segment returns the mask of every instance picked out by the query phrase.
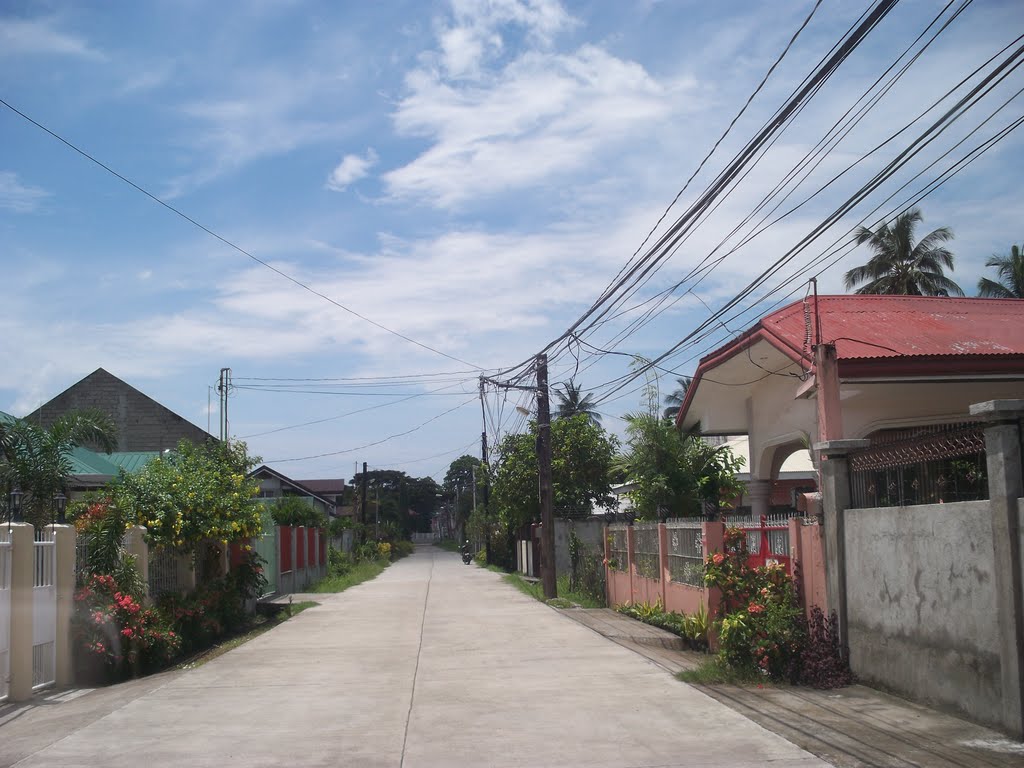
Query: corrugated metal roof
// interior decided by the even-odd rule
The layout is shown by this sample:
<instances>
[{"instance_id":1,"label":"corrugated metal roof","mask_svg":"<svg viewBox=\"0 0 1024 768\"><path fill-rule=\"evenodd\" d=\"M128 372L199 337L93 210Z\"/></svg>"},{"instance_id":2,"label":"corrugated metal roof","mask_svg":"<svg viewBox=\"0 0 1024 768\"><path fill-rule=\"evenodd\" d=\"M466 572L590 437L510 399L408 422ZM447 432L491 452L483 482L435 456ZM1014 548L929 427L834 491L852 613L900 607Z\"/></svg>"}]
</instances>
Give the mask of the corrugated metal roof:
<instances>
[{"instance_id":1,"label":"corrugated metal roof","mask_svg":"<svg viewBox=\"0 0 1024 768\"><path fill-rule=\"evenodd\" d=\"M835 342L838 359L854 359L895 357L989 355L1024 355L1024 301L1000 299L850 295L819 297L817 313L821 322L821 336L824 342ZM806 334L804 302L797 302L764 317L758 325L795 349L803 349Z\"/></svg>"},{"instance_id":2,"label":"corrugated metal roof","mask_svg":"<svg viewBox=\"0 0 1024 768\"><path fill-rule=\"evenodd\" d=\"M114 452L105 457L110 462L130 473L138 470L154 459L160 456L160 451L139 451L137 452Z\"/></svg>"},{"instance_id":3,"label":"corrugated metal roof","mask_svg":"<svg viewBox=\"0 0 1024 768\"><path fill-rule=\"evenodd\" d=\"M70 452L69 459L72 468L71 475L105 475L116 476L119 470L117 465L108 460L108 458L83 447L76 447Z\"/></svg>"}]
</instances>

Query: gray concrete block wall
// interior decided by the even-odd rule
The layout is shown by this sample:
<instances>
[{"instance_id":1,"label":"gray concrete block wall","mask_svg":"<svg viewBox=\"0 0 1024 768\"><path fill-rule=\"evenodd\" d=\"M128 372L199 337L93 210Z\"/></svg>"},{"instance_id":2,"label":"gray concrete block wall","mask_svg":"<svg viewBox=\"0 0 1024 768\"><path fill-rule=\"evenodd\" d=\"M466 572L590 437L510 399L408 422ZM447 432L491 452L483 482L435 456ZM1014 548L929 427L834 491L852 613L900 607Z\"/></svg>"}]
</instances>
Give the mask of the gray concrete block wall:
<instances>
[{"instance_id":1,"label":"gray concrete block wall","mask_svg":"<svg viewBox=\"0 0 1024 768\"><path fill-rule=\"evenodd\" d=\"M560 575L570 573L571 567L571 561L569 551L570 530L574 530L587 552L591 554L596 554L603 558L604 554L603 531L606 524L603 519L592 519L570 520L556 519L554 528L556 572Z\"/></svg>"},{"instance_id":2,"label":"gray concrete block wall","mask_svg":"<svg viewBox=\"0 0 1024 768\"><path fill-rule=\"evenodd\" d=\"M70 410L95 408L111 416L118 429L118 451L156 451L175 447L180 440L185 439L200 443L210 437L208 433L106 371L99 369L24 418L29 421L47 427Z\"/></svg>"},{"instance_id":3,"label":"gray concrete block wall","mask_svg":"<svg viewBox=\"0 0 1024 768\"><path fill-rule=\"evenodd\" d=\"M1001 694L1000 642L994 572L993 537L989 501L879 509L850 509L845 512L845 542L847 582L847 613L851 666L858 677L904 694L917 700L960 712L987 723L999 723Z\"/></svg>"}]
</instances>

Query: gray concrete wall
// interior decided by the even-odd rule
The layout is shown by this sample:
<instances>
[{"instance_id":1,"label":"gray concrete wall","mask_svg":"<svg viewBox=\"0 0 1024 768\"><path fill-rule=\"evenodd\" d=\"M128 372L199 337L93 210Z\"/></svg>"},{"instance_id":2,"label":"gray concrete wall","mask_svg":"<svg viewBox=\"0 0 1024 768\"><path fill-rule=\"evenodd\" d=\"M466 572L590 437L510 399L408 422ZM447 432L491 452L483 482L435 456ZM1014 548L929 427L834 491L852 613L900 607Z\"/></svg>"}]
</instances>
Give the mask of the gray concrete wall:
<instances>
[{"instance_id":1,"label":"gray concrete wall","mask_svg":"<svg viewBox=\"0 0 1024 768\"><path fill-rule=\"evenodd\" d=\"M851 509L845 512L847 611L851 666L857 676L930 704L958 711L987 723L999 723L1001 694L1000 647L994 573L992 521L988 501L895 508Z\"/></svg>"},{"instance_id":2,"label":"gray concrete wall","mask_svg":"<svg viewBox=\"0 0 1024 768\"><path fill-rule=\"evenodd\" d=\"M569 552L569 546L570 530L575 530L576 535L580 540L586 552L598 555L603 558L604 549L603 540L603 530L606 522L602 519L563 520L555 519L555 536L556 570L558 574L569 574L571 569L571 562Z\"/></svg>"}]
</instances>

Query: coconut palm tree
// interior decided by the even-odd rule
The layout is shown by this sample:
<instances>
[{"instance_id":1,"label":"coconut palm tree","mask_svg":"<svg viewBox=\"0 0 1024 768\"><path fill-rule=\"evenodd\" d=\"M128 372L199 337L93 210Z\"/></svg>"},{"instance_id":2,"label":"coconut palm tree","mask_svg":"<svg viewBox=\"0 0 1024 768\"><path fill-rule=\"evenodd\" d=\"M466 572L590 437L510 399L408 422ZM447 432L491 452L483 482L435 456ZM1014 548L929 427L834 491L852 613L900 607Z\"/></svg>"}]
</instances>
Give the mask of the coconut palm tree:
<instances>
[{"instance_id":1,"label":"coconut palm tree","mask_svg":"<svg viewBox=\"0 0 1024 768\"><path fill-rule=\"evenodd\" d=\"M583 395L581 387L571 380L562 385L564 391L556 393L558 400L556 418L566 418L578 415L586 415L589 421L595 424L600 424L601 416L594 408L593 395L590 393Z\"/></svg>"},{"instance_id":2,"label":"coconut palm tree","mask_svg":"<svg viewBox=\"0 0 1024 768\"><path fill-rule=\"evenodd\" d=\"M985 267L995 267L999 280L995 281L988 278L981 278L978 283L978 293L980 297L999 298L1024 299L1024 255L1020 246L1012 244L1009 255L1004 256L994 255L986 261Z\"/></svg>"},{"instance_id":3,"label":"coconut palm tree","mask_svg":"<svg viewBox=\"0 0 1024 768\"><path fill-rule=\"evenodd\" d=\"M940 244L953 239L952 231L945 227L934 230L914 244L914 231L923 218L920 210L915 208L900 215L890 224L882 224L876 231L860 226L854 238L858 245L866 243L874 255L865 265L849 270L844 277L845 285L848 290L860 284L856 294L914 295L933 296L964 295L962 289L944 274L944 270L954 270L954 255Z\"/></svg>"},{"instance_id":4,"label":"coconut palm tree","mask_svg":"<svg viewBox=\"0 0 1024 768\"><path fill-rule=\"evenodd\" d=\"M664 401L665 406L663 413L665 418L675 419L685 399L688 390L692 382L692 378L684 376L676 379L678 386L673 392L665 396Z\"/></svg>"}]
</instances>

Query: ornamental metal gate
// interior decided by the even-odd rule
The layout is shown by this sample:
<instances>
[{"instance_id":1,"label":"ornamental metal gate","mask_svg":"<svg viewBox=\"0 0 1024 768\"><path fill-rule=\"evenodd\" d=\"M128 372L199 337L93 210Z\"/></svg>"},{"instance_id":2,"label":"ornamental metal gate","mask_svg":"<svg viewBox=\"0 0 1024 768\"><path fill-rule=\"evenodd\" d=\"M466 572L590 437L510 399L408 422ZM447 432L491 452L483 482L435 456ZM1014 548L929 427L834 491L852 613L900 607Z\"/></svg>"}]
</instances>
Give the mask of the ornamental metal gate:
<instances>
[{"instance_id":1,"label":"ornamental metal gate","mask_svg":"<svg viewBox=\"0 0 1024 768\"><path fill-rule=\"evenodd\" d=\"M11 533L9 527L0 528L0 701L5 701L9 694L10 660L9 654L10 646L11 612Z\"/></svg>"},{"instance_id":2,"label":"ornamental metal gate","mask_svg":"<svg viewBox=\"0 0 1024 768\"><path fill-rule=\"evenodd\" d=\"M34 691L56 684L56 545L54 531L49 531L37 531L34 546L33 621L32 674L32 686Z\"/></svg>"}]
</instances>

